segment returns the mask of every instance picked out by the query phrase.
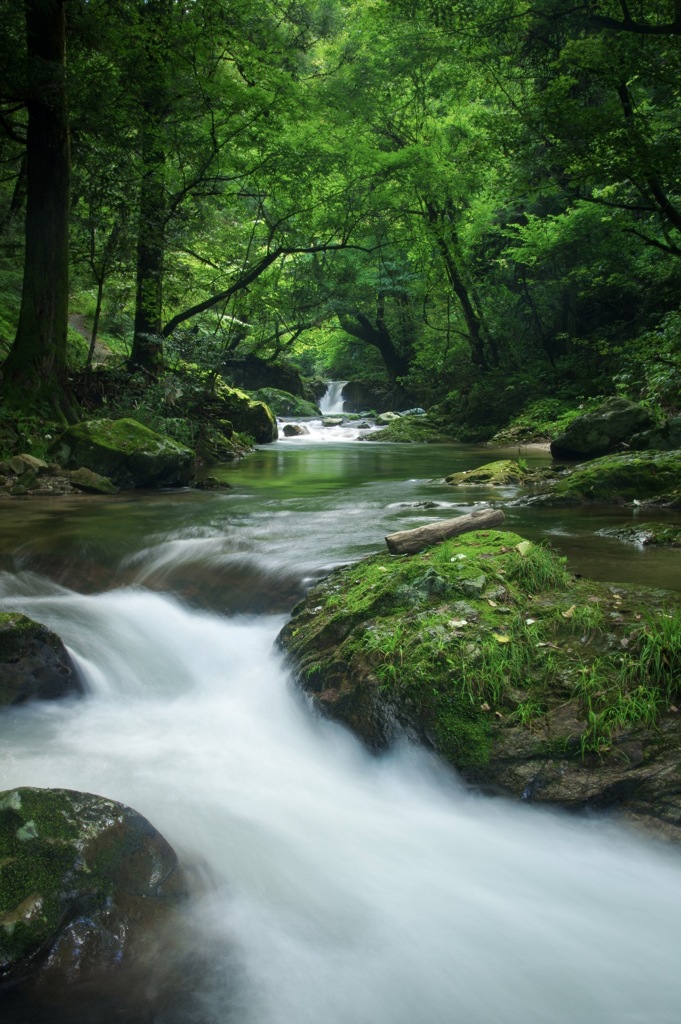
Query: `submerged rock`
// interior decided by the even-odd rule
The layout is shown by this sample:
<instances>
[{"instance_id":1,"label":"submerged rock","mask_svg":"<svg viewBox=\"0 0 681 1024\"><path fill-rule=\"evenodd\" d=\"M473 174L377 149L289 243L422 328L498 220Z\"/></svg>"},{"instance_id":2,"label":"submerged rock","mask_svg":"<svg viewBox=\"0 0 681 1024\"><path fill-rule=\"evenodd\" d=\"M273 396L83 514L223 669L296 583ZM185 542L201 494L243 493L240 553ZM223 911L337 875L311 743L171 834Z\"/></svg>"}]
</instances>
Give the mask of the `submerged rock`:
<instances>
[{"instance_id":1,"label":"submerged rock","mask_svg":"<svg viewBox=\"0 0 681 1024\"><path fill-rule=\"evenodd\" d=\"M83 687L74 664L59 636L43 625L19 613L12 612L6 613L0 612L0 707L18 704L37 699L50 700L82 693Z\"/></svg>"},{"instance_id":2,"label":"submerged rock","mask_svg":"<svg viewBox=\"0 0 681 1024\"><path fill-rule=\"evenodd\" d=\"M51 451L66 468L85 468L108 477L119 487L128 488L185 486L189 484L193 467L193 452L166 436L158 434L132 419L115 420L102 419L85 421L68 428L53 445Z\"/></svg>"},{"instance_id":3,"label":"submerged rock","mask_svg":"<svg viewBox=\"0 0 681 1024\"><path fill-rule=\"evenodd\" d=\"M597 535L615 538L625 543L631 543L643 546L658 546L681 547L681 524L657 523L645 522L647 523L633 523L629 525L605 528L599 531Z\"/></svg>"},{"instance_id":4,"label":"submerged rock","mask_svg":"<svg viewBox=\"0 0 681 1024\"><path fill-rule=\"evenodd\" d=\"M646 821L681 840L681 770L677 754L681 725L676 703L681 701L681 597L666 592L613 587L571 577L558 557L512 533L489 530L464 535L411 557L379 555L337 571L310 591L278 638L291 661L298 682L322 713L346 724L374 750L385 749L399 733L428 745L472 782L489 791L576 807L616 807L633 819Z\"/></svg>"},{"instance_id":5,"label":"submerged rock","mask_svg":"<svg viewBox=\"0 0 681 1024\"><path fill-rule=\"evenodd\" d=\"M0 793L0 993L18 992L27 1006L48 1006L58 1019L93 996L117 1019L126 1007L147 1019L145 1002L169 965L163 958L171 943L162 930L172 923L171 912L186 890L174 850L146 819L130 808L97 795L60 789L48 790L22 788ZM143 984L143 988L134 988L135 979Z\"/></svg>"},{"instance_id":6,"label":"submerged rock","mask_svg":"<svg viewBox=\"0 0 681 1024\"><path fill-rule=\"evenodd\" d=\"M556 458L573 458L594 457L615 451L619 445L634 435L651 427L653 422L650 412L643 407L620 397L610 398L596 409L572 420L565 430L551 441L551 453Z\"/></svg>"}]
</instances>

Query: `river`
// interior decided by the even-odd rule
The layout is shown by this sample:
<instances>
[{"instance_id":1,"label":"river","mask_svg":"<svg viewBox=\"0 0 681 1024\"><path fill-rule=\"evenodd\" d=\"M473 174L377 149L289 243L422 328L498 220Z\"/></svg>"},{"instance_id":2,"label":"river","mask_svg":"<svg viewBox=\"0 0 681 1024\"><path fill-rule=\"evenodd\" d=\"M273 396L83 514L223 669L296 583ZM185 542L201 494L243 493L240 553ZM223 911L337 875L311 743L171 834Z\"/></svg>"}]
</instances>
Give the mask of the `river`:
<instances>
[{"instance_id":1,"label":"river","mask_svg":"<svg viewBox=\"0 0 681 1024\"><path fill-rule=\"evenodd\" d=\"M291 607L311 582L334 566L381 548L384 534L500 496L481 491L455 493L442 482L444 474L490 460L490 450L348 442L322 432L262 448L240 464L212 467L232 490L3 503L0 512L0 608L21 610L60 632L78 662L89 691L85 700L18 708L0 717L0 787L49 786L87 790L121 800L147 816L187 862L201 865L202 890L187 910L187 943L212 965L207 975L187 973L188 1008L166 1019L196 1024L410 1024L677 1024L681 1002L681 860L676 849L637 836L598 818L584 819L472 794L424 752L406 746L374 759L338 726L317 718L293 687L273 642ZM526 535L552 539L576 570L606 578L680 587L679 553L642 551L596 537L594 531L633 513L512 510L506 524Z\"/></svg>"}]
</instances>

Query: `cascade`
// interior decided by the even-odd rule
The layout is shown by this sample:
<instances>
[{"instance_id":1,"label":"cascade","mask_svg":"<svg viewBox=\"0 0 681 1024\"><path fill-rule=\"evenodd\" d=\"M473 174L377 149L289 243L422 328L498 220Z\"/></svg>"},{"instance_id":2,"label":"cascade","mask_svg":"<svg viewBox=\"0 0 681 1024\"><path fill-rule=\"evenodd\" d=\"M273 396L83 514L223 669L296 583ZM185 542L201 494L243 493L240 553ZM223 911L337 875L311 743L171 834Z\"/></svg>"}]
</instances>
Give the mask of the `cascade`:
<instances>
[{"instance_id":1,"label":"cascade","mask_svg":"<svg viewBox=\"0 0 681 1024\"><path fill-rule=\"evenodd\" d=\"M325 415L342 414L344 409L344 402L342 396L343 389L348 381L332 381L328 382L327 391L321 399L319 405L320 411Z\"/></svg>"},{"instance_id":2,"label":"cascade","mask_svg":"<svg viewBox=\"0 0 681 1024\"><path fill-rule=\"evenodd\" d=\"M127 803L150 819L203 881L187 910L187 952L211 970L186 973L195 1024L447 1024L578 1024L677 1024L681 1001L681 860L675 846L652 843L598 817L587 819L470 793L454 773L408 743L379 758L368 754L345 729L315 716L293 685L273 642L285 618L276 605L261 615L220 614L238 609L240 580L247 578L266 593L287 586L294 569L302 575L376 549L383 535L429 512L413 507L425 494L447 499L445 485L429 483L442 457L435 451L398 452L391 478L383 478L389 453L380 446L347 445L346 473L366 466L355 485L332 491L321 471L341 473L339 449L275 449L258 453L239 470L239 496L184 494L141 497L134 502L88 502L22 519L23 542L15 564L0 574L0 610L19 610L58 631L75 657L89 689L85 700L17 707L0 715L0 787L37 786L88 790ZM80 556L86 569L118 545L119 559L101 593L79 593L58 571L58 558L74 572ZM177 595L153 591L189 577L189 599L204 586L206 608L192 607ZM265 466L282 475L267 489ZM154 1024L180 1024L176 1018L159 1016ZM222 595L215 578L233 580Z\"/></svg>"}]
</instances>

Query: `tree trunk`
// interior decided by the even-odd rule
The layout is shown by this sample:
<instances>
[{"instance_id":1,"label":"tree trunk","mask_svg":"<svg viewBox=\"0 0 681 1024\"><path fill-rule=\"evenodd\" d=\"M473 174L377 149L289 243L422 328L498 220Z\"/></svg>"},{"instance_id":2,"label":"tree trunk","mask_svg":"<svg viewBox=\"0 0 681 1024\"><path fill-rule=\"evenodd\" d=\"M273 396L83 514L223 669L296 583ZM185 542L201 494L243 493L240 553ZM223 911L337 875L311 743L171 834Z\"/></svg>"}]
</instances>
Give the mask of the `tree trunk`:
<instances>
[{"instance_id":1,"label":"tree trunk","mask_svg":"<svg viewBox=\"0 0 681 1024\"><path fill-rule=\"evenodd\" d=\"M495 528L504 522L504 511L492 509L481 509L454 519L444 520L411 530L398 532L384 537L390 554L413 554L451 537L475 530Z\"/></svg>"},{"instance_id":2,"label":"tree trunk","mask_svg":"<svg viewBox=\"0 0 681 1024\"><path fill-rule=\"evenodd\" d=\"M3 369L6 394L11 404L37 406L46 405L60 421L76 419L67 376L68 278L68 242L70 167L68 118L65 83L65 13L63 0L25 0L29 78L28 120L26 162L26 217L24 271L21 306L16 337Z\"/></svg>"},{"instance_id":3,"label":"tree trunk","mask_svg":"<svg viewBox=\"0 0 681 1024\"><path fill-rule=\"evenodd\" d=\"M159 139L159 120L152 111L146 111L151 122L144 133L143 143L145 174L141 188L136 264L136 297L133 346L128 366L131 371L140 370L155 379L163 368L162 317L162 306L167 200L164 177L165 154Z\"/></svg>"}]
</instances>

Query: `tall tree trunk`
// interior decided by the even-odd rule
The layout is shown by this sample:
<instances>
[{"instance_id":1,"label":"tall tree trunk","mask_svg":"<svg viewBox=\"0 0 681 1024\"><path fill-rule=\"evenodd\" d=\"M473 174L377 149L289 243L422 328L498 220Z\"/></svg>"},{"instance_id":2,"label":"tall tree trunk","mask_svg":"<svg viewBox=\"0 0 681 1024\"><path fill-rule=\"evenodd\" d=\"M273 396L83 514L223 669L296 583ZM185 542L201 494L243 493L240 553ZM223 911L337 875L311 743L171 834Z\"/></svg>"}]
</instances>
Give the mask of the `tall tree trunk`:
<instances>
[{"instance_id":1,"label":"tall tree trunk","mask_svg":"<svg viewBox=\"0 0 681 1024\"><path fill-rule=\"evenodd\" d=\"M26 218L24 272L20 316L15 340L3 368L5 391L10 404L37 406L46 405L59 420L74 420L76 416L67 377L68 280L68 239L70 172L69 132L65 80L65 21L64 0L25 0L29 81L26 169Z\"/></svg>"},{"instance_id":2,"label":"tall tree trunk","mask_svg":"<svg viewBox=\"0 0 681 1024\"><path fill-rule=\"evenodd\" d=\"M165 139L165 123L172 105L168 87L168 54L165 42L173 14L173 0L148 0L142 9L143 25L146 36L143 91L140 100L141 129L140 133L143 174L140 197L136 261L136 297L133 344L128 366L131 373L140 370L154 380L163 369L162 310L166 226L169 212L165 175L166 150Z\"/></svg>"},{"instance_id":3,"label":"tall tree trunk","mask_svg":"<svg viewBox=\"0 0 681 1024\"><path fill-rule=\"evenodd\" d=\"M162 312L163 279L167 206L164 176L165 154L158 138L158 126L152 113L148 112L151 122L143 139L145 175L142 183L136 259L136 297L133 346L128 366L131 371L141 370L153 378L163 369Z\"/></svg>"},{"instance_id":4,"label":"tall tree trunk","mask_svg":"<svg viewBox=\"0 0 681 1024\"><path fill-rule=\"evenodd\" d=\"M445 232L445 222L447 218L446 211L439 209L433 202L425 201L426 215L444 264L446 274L455 295L459 303L466 325L472 363L483 369L488 369L489 363L485 349L485 341L482 323L458 265L457 260Z\"/></svg>"}]
</instances>

